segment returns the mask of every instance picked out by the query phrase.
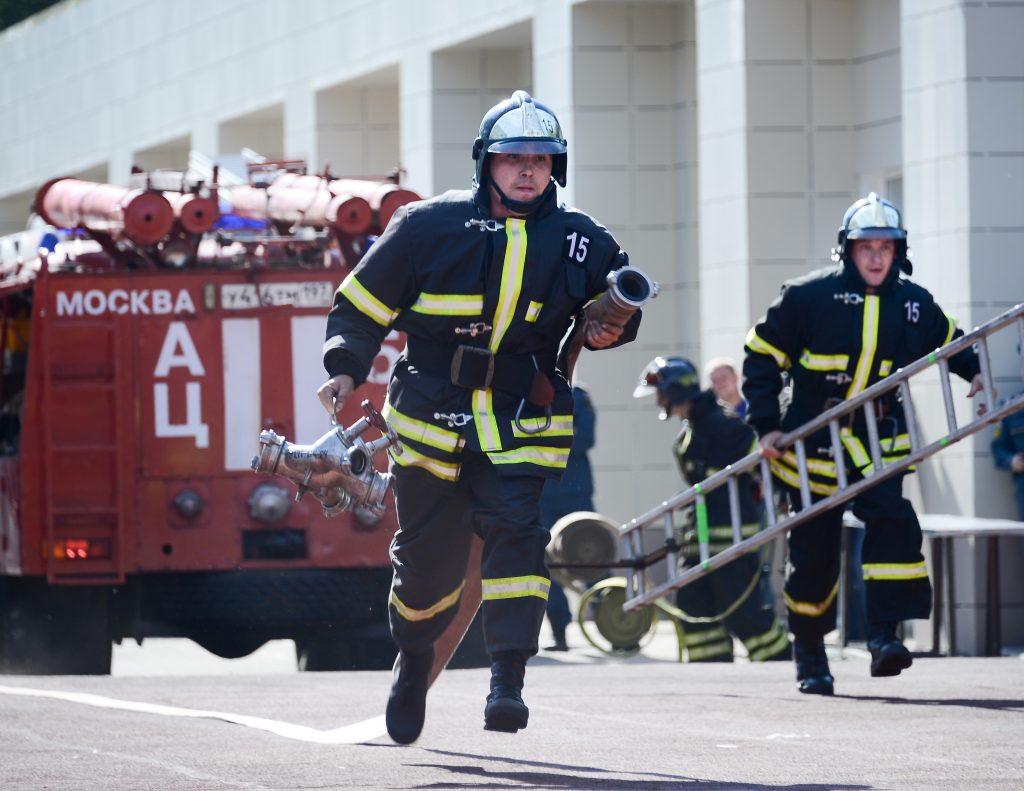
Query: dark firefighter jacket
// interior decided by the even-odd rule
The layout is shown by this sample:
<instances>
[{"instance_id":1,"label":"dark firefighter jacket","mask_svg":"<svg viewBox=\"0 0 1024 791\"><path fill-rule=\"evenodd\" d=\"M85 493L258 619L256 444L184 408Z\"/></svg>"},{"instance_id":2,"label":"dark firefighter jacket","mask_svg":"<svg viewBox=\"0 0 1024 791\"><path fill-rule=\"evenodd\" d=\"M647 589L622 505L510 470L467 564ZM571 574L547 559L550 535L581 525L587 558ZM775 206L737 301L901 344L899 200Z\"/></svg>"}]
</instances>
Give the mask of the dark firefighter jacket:
<instances>
[{"instance_id":1,"label":"dark firefighter jacket","mask_svg":"<svg viewBox=\"0 0 1024 791\"><path fill-rule=\"evenodd\" d=\"M844 399L851 398L892 373L963 334L924 288L900 276L897 264L875 294L867 294L864 282L852 262L814 272L784 284L782 292L747 336L743 392L749 403L748 421L761 436L774 430L791 431ZM896 389L876 403L882 459L887 463L906 457L911 447ZM836 491L837 479L827 428L805 440L811 491L825 496ZM844 420L839 433L850 460L864 474L869 474L872 463L863 413L858 410L856 419ZM781 459L771 461L773 473L787 484L799 487L796 454L789 448ZM950 359L950 370L969 381L980 371L974 350L966 349ZM788 372L792 386L791 400L783 417L779 413L783 371Z\"/></svg>"},{"instance_id":2,"label":"dark firefighter jacket","mask_svg":"<svg viewBox=\"0 0 1024 791\"><path fill-rule=\"evenodd\" d=\"M681 473L688 484L693 486L756 450L757 443L753 430L740 419L725 414L713 391L705 390L691 403L689 415L675 442L674 450ZM707 493L705 503L709 536L709 549L712 554L722 551L733 544L734 540L727 485ZM748 538L759 530L759 510L756 502L757 484L750 475L744 474L737 479L742 538ZM695 522L683 535L684 553L688 558L698 555L697 527Z\"/></svg>"},{"instance_id":3,"label":"dark firefighter jacket","mask_svg":"<svg viewBox=\"0 0 1024 791\"><path fill-rule=\"evenodd\" d=\"M384 415L403 440L404 453L394 457L395 464L420 466L443 480L457 480L463 448L482 450L502 472L558 477L564 469L573 437L573 397L563 374L555 370L559 344L577 312L607 289L606 274L629 263L611 234L585 213L555 205L555 194L526 219L490 219L484 190L454 191L400 208L380 238L338 289L328 320L323 362L330 375L349 374L358 386L366 377L384 337L393 329L407 333L407 345L392 374ZM616 346L633 340L640 320L639 310L630 320ZM532 394L538 371L546 377L547 398ZM542 404L550 398L550 427Z\"/></svg>"}]
</instances>

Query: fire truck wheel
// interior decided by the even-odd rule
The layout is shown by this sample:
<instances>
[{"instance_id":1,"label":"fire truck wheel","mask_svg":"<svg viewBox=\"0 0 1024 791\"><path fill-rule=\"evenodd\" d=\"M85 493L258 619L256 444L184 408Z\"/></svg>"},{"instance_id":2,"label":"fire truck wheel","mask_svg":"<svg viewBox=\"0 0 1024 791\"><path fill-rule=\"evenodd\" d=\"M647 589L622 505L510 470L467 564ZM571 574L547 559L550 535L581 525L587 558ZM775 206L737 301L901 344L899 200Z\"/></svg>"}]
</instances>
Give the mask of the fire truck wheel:
<instances>
[{"instance_id":1,"label":"fire truck wheel","mask_svg":"<svg viewBox=\"0 0 1024 791\"><path fill-rule=\"evenodd\" d=\"M65 675L105 675L110 673L112 648L108 619L109 592L104 588L88 586L55 588L38 579L6 579L0 597L0 672L16 674Z\"/></svg>"},{"instance_id":2,"label":"fire truck wheel","mask_svg":"<svg viewBox=\"0 0 1024 791\"><path fill-rule=\"evenodd\" d=\"M398 650L389 636L362 637L355 635L342 636L328 635L320 635L312 637L295 640L298 670L309 672L359 670L384 670L392 668Z\"/></svg>"},{"instance_id":3,"label":"fire truck wheel","mask_svg":"<svg viewBox=\"0 0 1024 791\"><path fill-rule=\"evenodd\" d=\"M461 669L491 667L491 662L490 656L487 652L482 623L482 612L478 611L449 662L445 667L451 669Z\"/></svg>"},{"instance_id":4,"label":"fire truck wheel","mask_svg":"<svg viewBox=\"0 0 1024 791\"><path fill-rule=\"evenodd\" d=\"M269 638L265 635L225 632L213 633L192 634L192 639L208 651L220 657L227 659L235 659L247 656L254 652L265 644Z\"/></svg>"}]
</instances>

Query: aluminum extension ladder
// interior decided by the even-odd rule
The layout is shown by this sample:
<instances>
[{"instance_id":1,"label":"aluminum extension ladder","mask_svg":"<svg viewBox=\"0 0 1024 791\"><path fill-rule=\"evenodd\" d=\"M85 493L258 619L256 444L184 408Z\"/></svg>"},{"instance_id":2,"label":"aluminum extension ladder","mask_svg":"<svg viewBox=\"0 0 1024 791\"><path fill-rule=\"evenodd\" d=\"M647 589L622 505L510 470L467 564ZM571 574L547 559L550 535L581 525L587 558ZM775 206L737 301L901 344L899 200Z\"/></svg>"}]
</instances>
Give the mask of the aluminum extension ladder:
<instances>
[{"instance_id":1,"label":"aluminum extension ladder","mask_svg":"<svg viewBox=\"0 0 1024 791\"><path fill-rule=\"evenodd\" d=\"M1020 348L1024 350L1024 302L943 347L918 360L780 438L779 448L795 447L799 473L801 508L779 519L774 512L774 487L768 459L754 452L620 527L624 559L618 566L626 568L626 598L622 609L627 612L655 603L666 594L688 584L829 509L851 499L864 490L903 471L922 460L1024 407L1024 392L996 406L987 340L998 331L1016 324ZM948 358L971 345L976 345L984 388L986 413L959 427L955 416ZM910 378L938 365L948 433L924 446L919 434L910 389ZM909 456L884 465L873 401L898 387L900 393L911 445ZM804 439L825 427L829 429L838 482L838 492L812 504ZM872 462L872 475L848 486L839 420L859 409L864 412ZM759 467L765 502L766 529L744 540L741 535L738 479L741 474L754 472ZM733 545L711 556L705 497L720 486L728 486ZM694 505L701 563L680 570L674 512ZM660 520L663 524L665 543L647 554L643 553L643 530L656 527ZM647 569L664 559L668 578L656 586L648 578Z\"/></svg>"}]
</instances>

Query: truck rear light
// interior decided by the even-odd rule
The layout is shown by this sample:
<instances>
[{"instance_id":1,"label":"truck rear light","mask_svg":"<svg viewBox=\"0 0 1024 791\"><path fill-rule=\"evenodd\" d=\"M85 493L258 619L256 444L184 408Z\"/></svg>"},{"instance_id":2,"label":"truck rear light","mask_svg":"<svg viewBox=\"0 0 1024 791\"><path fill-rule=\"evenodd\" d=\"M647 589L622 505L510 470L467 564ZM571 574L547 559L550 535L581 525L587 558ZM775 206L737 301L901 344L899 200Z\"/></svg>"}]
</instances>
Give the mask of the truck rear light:
<instances>
[{"instance_id":1,"label":"truck rear light","mask_svg":"<svg viewBox=\"0 0 1024 791\"><path fill-rule=\"evenodd\" d=\"M69 538L55 540L52 546L52 557L56 560L87 560L110 559L112 552L112 544L109 539L101 538Z\"/></svg>"}]
</instances>

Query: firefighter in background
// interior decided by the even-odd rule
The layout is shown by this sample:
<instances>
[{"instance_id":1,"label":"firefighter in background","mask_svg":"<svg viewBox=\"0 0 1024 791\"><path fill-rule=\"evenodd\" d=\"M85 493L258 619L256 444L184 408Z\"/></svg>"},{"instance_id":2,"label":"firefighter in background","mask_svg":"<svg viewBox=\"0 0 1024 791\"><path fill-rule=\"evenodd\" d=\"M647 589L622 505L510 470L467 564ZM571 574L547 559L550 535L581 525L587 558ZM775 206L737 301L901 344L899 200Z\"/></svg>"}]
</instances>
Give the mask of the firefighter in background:
<instances>
[{"instance_id":1,"label":"firefighter in background","mask_svg":"<svg viewBox=\"0 0 1024 791\"><path fill-rule=\"evenodd\" d=\"M839 264L788 282L747 337L743 390L749 404L748 421L757 431L762 451L793 502L800 502L797 460L794 449L776 447L780 437L929 352L963 335L926 289L901 276L911 274L905 230L897 207L873 193L850 206L842 221L832 259ZM866 524L863 559L871 676L894 676L912 665L912 657L895 632L902 620L930 617L931 588L921 548L922 536L915 510L902 493L902 474L861 492L852 502L854 514ZM822 638L835 627L842 506L837 506L790 531L785 597L794 644L798 688L803 693L831 695L835 689ZM895 389L875 403L883 460L890 463L906 456L911 449L901 406ZM827 428L805 440L811 493L815 502L837 491L837 475ZM839 428L850 485L869 473L872 463L863 410L857 410ZM968 398L982 389L978 359L971 348L950 359L950 369L971 383ZM793 386L789 407L780 415L782 373L787 371Z\"/></svg>"},{"instance_id":2,"label":"firefighter in background","mask_svg":"<svg viewBox=\"0 0 1024 791\"><path fill-rule=\"evenodd\" d=\"M399 527L391 546L394 575L388 615L399 653L386 713L387 731L397 743L411 743L421 733L434 644L458 611L473 530L482 537L482 612L486 647L492 659L491 690L484 709L485 729L512 732L527 726L529 712L521 696L527 659L536 653L550 581L544 558L548 534L540 523L539 500L545 481L563 474L572 441L573 397L564 371L555 369L559 342L587 303L606 291L608 273L627 264L627 257L609 232L586 214L556 204L556 185L566 185L567 147L555 114L521 90L485 113L472 153L476 168L473 190L455 191L399 209L378 241L340 286L329 316L323 362L331 378L317 391L321 402L332 414L365 378L384 337L392 328L407 333L407 350L395 365L383 414L399 435L405 451L392 459ZM633 340L640 320L639 310L621 327L586 318L582 325L588 349L608 348Z\"/></svg>"},{"instance_id":3,"label":"firefighter in background","mask_svg":"<svg viewBox=\"0 0 1024 791\"><path fill-rule=\"evenodd\" d=\"M733 636L741 640L751 661L789 660L791 653L788 635L774 614L774 600L765 574L761 553L749 553L677 590L677 605L685 615L683 640L689 662L733 662ZM734 416L726 414L712 389L701 391L699 375L694 365L683 357L658 356L645 367L633 395L637 398L656 395L661 421L675 415L684 421L674 444L674 453L685 481L692 486L756 450L756 438L750 427ZM711 553L720 552L733 544L733 530L727 487L721 487L707 494L706 504ZM742 534L745 539L761 530L757 482L747 473L737 480ZM699 565L700 555L695 524L683 530L682 552L686 565Z\"/></svg>"}]
</instances>

